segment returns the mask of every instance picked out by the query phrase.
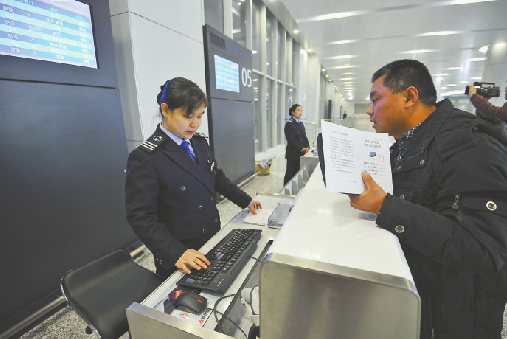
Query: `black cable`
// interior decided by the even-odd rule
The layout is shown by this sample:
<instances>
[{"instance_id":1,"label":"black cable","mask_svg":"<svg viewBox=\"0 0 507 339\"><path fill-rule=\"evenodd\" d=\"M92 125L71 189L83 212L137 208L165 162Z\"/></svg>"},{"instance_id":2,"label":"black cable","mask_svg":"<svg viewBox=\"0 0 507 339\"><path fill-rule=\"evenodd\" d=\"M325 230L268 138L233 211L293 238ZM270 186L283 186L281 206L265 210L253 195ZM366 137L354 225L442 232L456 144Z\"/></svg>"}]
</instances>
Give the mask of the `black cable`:
<instances>
[{"instance_id":1,"label":"black cable","mask_svg":"<svg viewBox=\"0 0 507 339\"><path fill-rule=\"evenodd\" d=\"M252 256L250 257L260 263L262 263L262 261L257 258L256 258Z\"/></svg>"},{"instance_id":2,"label":"black cable","mask_svg":"<svg viewBox=\"0 0 507 339\"><path fill-rule=\"evenodd\" d=\"M258 337L260 337L260 326L256 326L254 323L250 329L249 334L247 339L254 339Z\"/></svg>"},{"instance_id":3,"label":"black cable","mask_svg":"<svg viewBox=\"0 0 507 339\"><path fill-rule=\"evenodd\" d=\"M222 312L215 310L216 313L218 313L224 317L237 327L243 334L247 339L248 339L248 335L243 331L239 325L238 325L228 317L223 314ZM221 327L221 325L219 325L221 332L225 334L225 333ZM216 314L215 315L216 317Z\"/></svg>"},{"instance_id":4,"label":"black cable","mask_svg":"<svg viewBox=\"0 0 507 339\"><path fill-rule=\"evenodd\" d=\"M252 287L250 291L250 307L253 315L257 315L259 314L255 312L253 308L253 293L255 288L259 288L259 285L256 285Z\"/></svg>"},{"instance_id":5,"label":"black cable","mask_svg":"<svg viewBox=\"0 0 507 339\"><path fill-rule=\"evenodd\" d=\"M217 307L220 302L226 298L233 297L237 296L239 294L231 294L229 295L225 295L220 297L216 302L213 308L213 312L217 323L217 326L222 333L225 333L218 319L217 314L218 313L219 313L224 317L229 320L239 329L241 330L237 324L236 324L229 318L222 313L217 310Z\"/></svg>"},{"instance_id":6,"label":"black cable","mask_svg":"<svg viewBox=\"0 0 507 339\"><path fill-rule=\"evenodd\" d=\"M226 295L221 297L216 301L214 306L212 310L214 314L217 325L220 331L225 334L225 333L221 325L217 316L217 312L228 320L242 332L245 336L248 339L248 335L243 331L239 325L238 325L230 318L223 313L219 311L216 309L220 301L224 300L226 298L238 296L241 296L238 294L229 294L231 295Z\"/></svg>"}]
</instances>

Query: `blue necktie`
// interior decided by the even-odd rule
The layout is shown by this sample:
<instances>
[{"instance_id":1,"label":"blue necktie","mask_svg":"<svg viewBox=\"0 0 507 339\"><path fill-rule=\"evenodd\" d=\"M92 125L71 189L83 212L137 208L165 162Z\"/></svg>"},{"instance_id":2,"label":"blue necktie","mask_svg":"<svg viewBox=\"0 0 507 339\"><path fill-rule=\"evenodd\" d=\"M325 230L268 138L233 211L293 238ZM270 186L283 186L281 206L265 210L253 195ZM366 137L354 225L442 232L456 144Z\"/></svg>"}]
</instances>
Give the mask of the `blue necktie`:
<instances>
[{"instance_id":1,"label":"blue necktie","mask_svg":"<svg viewBox=\"0 0 507 339\"><path fill-rule=\"evenodd\" d=\"M185 141L183 141L180 146L184 149L187 154L191 157L194 162L196 161L194 156L191 151L189 146L189 142Z\"/></svg>"}]
</instances>

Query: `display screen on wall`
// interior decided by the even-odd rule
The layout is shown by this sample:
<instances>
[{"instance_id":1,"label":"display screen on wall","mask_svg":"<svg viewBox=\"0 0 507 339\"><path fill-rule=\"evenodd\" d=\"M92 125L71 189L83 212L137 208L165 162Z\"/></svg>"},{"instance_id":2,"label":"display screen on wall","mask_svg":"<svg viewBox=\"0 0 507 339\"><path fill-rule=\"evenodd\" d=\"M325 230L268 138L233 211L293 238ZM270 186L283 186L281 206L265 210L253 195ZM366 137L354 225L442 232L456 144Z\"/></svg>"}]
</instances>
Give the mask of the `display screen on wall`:
<instances>
[{"instance_id":1,"label":"display screen on wall","mask_svg":"<svg viewBox=\"0 0 507 339\"><path fill-rule=\"evenodd\" d=\"M89 5L73 0L0 0L0 54L12 56L88 67L97 68L93 31Z\"/></svg>"},{"instance_id":2,"label":"display screen on wall","mask_svg":"<svg viewBox=\"0 0 507 339\"><path fill-rule=\"evenodd\" d=\"M239 65L232 61L221 57L217 55L214 55L215 70L216 78L216 88L223 90L237 92L239 93L240 89L240 82Z\"/></svg>"},{"instance_id":3,"label":"display screen on wall","mask_svg":"<svg viewBox=\"0 0 507 339\"><path fill-rule=\"evenodd\" d=\"M248 49L206 24L203 29L206 67L206 78L207 90L209 97L230 100L253 102L252 63L252 52Z\"/></svg>"}]
</instances>

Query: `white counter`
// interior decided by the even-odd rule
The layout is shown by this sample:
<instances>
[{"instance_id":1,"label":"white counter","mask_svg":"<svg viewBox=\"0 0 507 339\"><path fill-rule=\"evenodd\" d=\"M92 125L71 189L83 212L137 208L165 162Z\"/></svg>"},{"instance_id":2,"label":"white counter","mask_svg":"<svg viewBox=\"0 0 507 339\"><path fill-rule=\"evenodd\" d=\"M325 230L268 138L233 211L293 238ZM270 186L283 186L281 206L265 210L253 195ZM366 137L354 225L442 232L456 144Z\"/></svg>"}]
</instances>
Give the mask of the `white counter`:
<instances>
[{"instance_id":1,"label":"white counter","mask_svg":"<svg viewBox=\"0 0 507 339\"><path fill-rule=\"evenodd\" d=\"M389 232L377 227L375 223L375 217L373 213L362 212L352 208L348 195L326 192L320 170L315 170L303 190L299 193L294 207L288 219L270 249L269 253L277 253L310 260L401 277L413 281L412 276L406 262L397 238Z\"/></svg>"},{"instance_id":2,"label":"white counter","mask_svg":"<svg viewBox=\"0 0 507 339\"><path fill-rule=\"evenodd\" d=\"M361 212L352 208L347 195L326 192L320 170L315 170L306 185L297 195L294 208L269 250L260 272L260 332L263 338L292 339L318 338L323 339L418 339L420 328L420 301L409 269L397 238L392 234L375 226L375 214Z\"/></svg>"}]
</instances>

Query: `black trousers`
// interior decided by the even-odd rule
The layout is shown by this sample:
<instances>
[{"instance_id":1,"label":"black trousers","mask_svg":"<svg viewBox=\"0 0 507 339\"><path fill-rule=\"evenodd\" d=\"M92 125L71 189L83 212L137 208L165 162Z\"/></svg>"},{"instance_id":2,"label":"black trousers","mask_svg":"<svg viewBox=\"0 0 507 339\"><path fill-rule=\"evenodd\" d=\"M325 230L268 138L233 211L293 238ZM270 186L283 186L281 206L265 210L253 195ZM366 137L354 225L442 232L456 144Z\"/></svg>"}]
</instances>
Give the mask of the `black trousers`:
<instances>
[{"instance_id":1,"label":"black trousers","mask_svg":"<svg viewBox=\"0 0 507 339\"><path fill-rule=\"evenodd\" d=\"M287 159L286 172L284 177L284 181L283 185L285 186L297 173L300 169L300 158L296 158L298 159Z\"/></svg>"}]
</instances>

